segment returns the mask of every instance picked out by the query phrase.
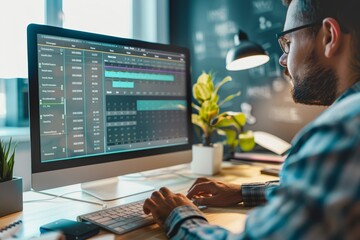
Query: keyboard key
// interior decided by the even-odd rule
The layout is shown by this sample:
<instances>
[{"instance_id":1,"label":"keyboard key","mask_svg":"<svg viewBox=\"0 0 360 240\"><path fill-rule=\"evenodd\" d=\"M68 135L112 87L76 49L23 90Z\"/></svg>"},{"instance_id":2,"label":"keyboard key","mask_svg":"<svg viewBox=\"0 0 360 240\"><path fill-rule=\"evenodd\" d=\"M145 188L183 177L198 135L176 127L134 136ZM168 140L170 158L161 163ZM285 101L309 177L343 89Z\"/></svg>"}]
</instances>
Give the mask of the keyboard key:
<instances>
[{"instance_id":1,"label":"keyboard key","mask_svg":"<svg viewBox=\"0 0 360 240\"><path fill-rule=\"evenodd\" d=\"M136 202L110 208L78 216L78 221L87 221L95 224L105 229L117 234L123 234L130 231L155 223L155 222L151 216L144 214L143 210L143 206L144 200Z\"/></svg>"}]
</instances>

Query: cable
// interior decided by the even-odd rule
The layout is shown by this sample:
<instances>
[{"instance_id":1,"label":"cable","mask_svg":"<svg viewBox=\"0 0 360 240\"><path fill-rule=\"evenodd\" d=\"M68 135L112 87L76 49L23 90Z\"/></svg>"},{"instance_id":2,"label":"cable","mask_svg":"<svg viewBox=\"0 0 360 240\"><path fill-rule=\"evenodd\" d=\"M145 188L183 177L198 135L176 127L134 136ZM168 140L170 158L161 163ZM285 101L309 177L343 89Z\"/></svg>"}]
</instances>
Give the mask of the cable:
<instances>
[{"instance_id":1,"label":"cable","mask_svg":"<svg viewBox=\"0 0 360 240\"><path fill-rule=\"evenodd\" d=\"M179 169L171 169L161 171L161 173L158 169L155 173L144 174L146 173L138 173L137 172L138 176L133 176L133 174L124 176L121 176L121 178L126 179L138 180L142 180L152 178L154 178L167 175L175 175L188 179L194 180L198 178L199 177L193 177L187 176L184 174L178 173L178 171L182 170L187 168L188 167L183 167Z\"/></svg>"},{"instance_id":2,"label":"cable","mask_svg":"<svg viewBox=\"0 0 360 240\"><path fill-rule=\"evenodd\" d=\"M81 202L88 203L96 205L102 206L102 209L106 209L107 208L107 204L103 202L96 202L85 200L68 197L64 197L67 195L72 194L77 192L81 192L87 194L86 192L83 192L79 190L77 191L68 192L60 195L56 195L48 193L35 191L36 190L31 189L32 192L34 192L51 196L53 196L52 198L42 199L31 200L23 201L24 203L28 203L46 201L50 201L55 199L60 198L66 199L73 200Z\"/></svg>"},{"instance_id":3,"label":"cable","mask_svg":"<svg viewBox=\"0 0 360 240\"><path fill-rule=\"evenodd\" d=\"M125 176L121 176L122 179L135 180L142 180L152 178L154 178L167 175L174 175L185 178L186 179L194 180L198 178L199 177L191 177L184 174L178 173L178 171L188 168L186 167L181 167L183 168L173 169L169 169L159 172L159 170L156 170L155 173L151 173L147 174L143 173L137 173L136 172L137 176L133 176L136 174L127 175ZM96 202L85 200L68 197L65 196L71 194L78 192L81 192L93 197L92 195L87 193L80 190L69 192L63 194L57 195L49 193L36 191L32 189L30 191L51 196L53 197L45 199L30 200L24 201L24 203L28 203L46 201L50 201L55 199L60 198L78 201L81 202L102 206L102 210L107 208L107 204L103 202Z\"/></svg>"},{"instance_id":4,"label":"cable","mask_svg":"<svg viewBox=\"0 0 360 240\"><path fill-rule=\"evenodd\" d=\"M194 177L188 176L184 174L178 173L173 173L174 175L178 175L179 176L187 179L194 180L198 179L200 177Z\"/></svg>"}]
</instances>

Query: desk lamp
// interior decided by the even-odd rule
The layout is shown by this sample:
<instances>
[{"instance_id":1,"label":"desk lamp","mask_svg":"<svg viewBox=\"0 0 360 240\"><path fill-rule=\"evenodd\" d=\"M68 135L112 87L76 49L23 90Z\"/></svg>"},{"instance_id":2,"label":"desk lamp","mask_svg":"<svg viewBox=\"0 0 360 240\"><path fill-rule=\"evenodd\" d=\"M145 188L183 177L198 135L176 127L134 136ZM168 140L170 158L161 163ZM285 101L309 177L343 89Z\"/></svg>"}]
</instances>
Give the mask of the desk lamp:
<instances>
[{"instance_id":1,"label":"desk lamp","mask_svg":"<svg viewBox=\"0 0 360 240\"><path fill-rule=\"evenodd\" d=\"M268 62L270 58L269 57L261 46L255 43L250 41L246 33L240 30L234 37L235 46L228 51L226 58L226 69L230 71L244 70L247 69L259 66Z\"/></svg>"},{"instance_id":2,"label":"desk lamp","mask_svg":"<svg viewBox=\"0 0 360 240\"><path fill-rule=\"evenodd\" d=\"M240 30L238 34L234 36L235 46L228 51L226 58L226 69L232 71L243 70L259 66L268 62L270 58L269 57L261 46L253 42L249 41L248 37L246 33ZM255 143L281 156L287 152L291 146L290 144L275 136L271 134L264 132L258 131L254 133ZM234 157L236 158L239 157L243 159L249 159L253 160L257 159L260 155L259 156L252 154L249 155L236 153ZM283 158L280 159L283 161Z\"/></svg>"}]
</instances>

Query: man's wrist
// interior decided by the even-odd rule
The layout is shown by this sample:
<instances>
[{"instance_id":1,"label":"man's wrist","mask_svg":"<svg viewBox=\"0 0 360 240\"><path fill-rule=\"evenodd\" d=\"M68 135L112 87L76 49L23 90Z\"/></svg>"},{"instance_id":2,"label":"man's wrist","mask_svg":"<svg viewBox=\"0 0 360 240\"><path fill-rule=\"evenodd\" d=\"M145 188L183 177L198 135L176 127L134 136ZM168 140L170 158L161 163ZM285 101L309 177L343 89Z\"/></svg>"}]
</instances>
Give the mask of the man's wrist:
<instances>
[{"instance_id":1,"label":"man's wrist","mask_svg":"<svg viewBox=\"0 0 360 240\"><path fill-rule=\"evenodd\" d=\"M239 203L243 202L242 186L243 185L240 185L238 193L239 197Z\"/></svg>"},{"instance_id":2,"label":"man's wrist","mask_svg":"<svg viewBox=\"0 0 360 240\"><path fill-rule=\"evenodd\" d=\"M199 210L193 207L183 205L185 206L180 206L174 209L167 218L163 226L168 236L173 234L176 233L182 222L183 224L184 220L185 219L194 218L201 219L201 220L206 222L207 220L206 219Z\"/></svg>"},{"instance_id":3,"label":"man's wrist","mask_svg":"<svg viewBox=\"0 0 360 240\"><path fill-rule=\"evenodd\" d=\"M241 187L241 196L243 204L246 207L252 207L260 205L265 203L266 201L265 196L265 192L266 184L264 183L246 183L248 184L243 184Z\"/></svg>"}]
</instances>

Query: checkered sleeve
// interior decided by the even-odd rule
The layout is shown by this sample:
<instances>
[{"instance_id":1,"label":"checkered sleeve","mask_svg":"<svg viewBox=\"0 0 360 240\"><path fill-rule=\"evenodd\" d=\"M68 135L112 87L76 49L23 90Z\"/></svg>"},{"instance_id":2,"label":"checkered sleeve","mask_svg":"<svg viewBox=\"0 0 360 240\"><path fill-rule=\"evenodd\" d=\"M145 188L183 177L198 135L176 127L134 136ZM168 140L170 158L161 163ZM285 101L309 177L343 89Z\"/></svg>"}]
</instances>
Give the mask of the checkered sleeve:
<instances>
[{"instance_id":1,"label":"checkered sleeve","mask_svg":"<svg viewBox=\"0 0 360 240\"><path fill-rule=\"evenodd\" d=\"M209 224L206 219L199 210L194 208L190 206L179 206L172 211L164 224L164 228L166 233L169 238L174 239L185 239L181 236L188 234L190 230L194 230L201 226ZM181 225L183 225L183 229L179 231Z\"/></svg>"},{"instance_id":2,"label":"checkered sleeve","mask_svg":"<svg viewBox=\"0 0 360 240\"><path fill-rule=\"evenodd\" d=\"M268 187L272 187L278 185L280 181L268 181L270 182L260 183L252 183L244 184L243 183L241 192L242 192L243 203L245 207L252 207L260 205L266 203L265 192Z\"/></svg>"},{"instance_id":3,"label":"checkered sleeve","mask_svg":"<svg viewBox=\"0 0 360 240\"><path fill-rule=\"evenodd\" d=\"M283 166L280 174L281 184L274 182L243 184L241 192L245 206L254 206L264 204L250 211L246 221L243 233L233 233L219 226L209 224L198 209L188 206L181 206L174 209L164 224L169 239L184 240L222 239L227 240L260 239L349 239L360 239L360 204L360 176L359 171L360 163L359 159L360 153L360 82L358 82L332 106L324 112L314 121L303 129L294 140L292 149Z\"/></svg>"}]
</instances>

